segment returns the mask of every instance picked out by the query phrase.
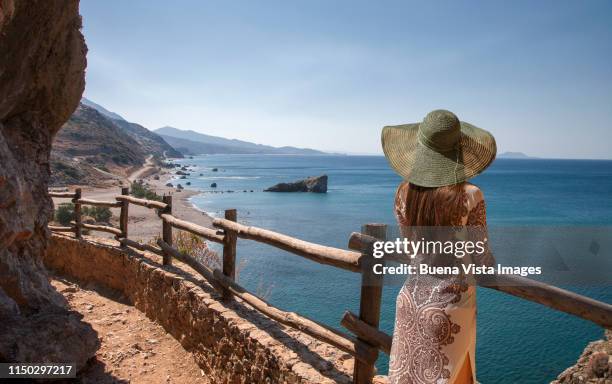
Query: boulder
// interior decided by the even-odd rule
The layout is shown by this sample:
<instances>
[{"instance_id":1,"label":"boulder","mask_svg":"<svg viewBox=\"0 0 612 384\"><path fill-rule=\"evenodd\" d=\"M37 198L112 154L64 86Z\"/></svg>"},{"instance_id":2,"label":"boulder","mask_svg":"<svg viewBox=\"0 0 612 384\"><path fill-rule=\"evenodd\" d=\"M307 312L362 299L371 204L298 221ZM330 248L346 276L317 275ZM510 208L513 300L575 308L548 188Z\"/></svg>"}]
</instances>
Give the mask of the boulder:
<instances>
[{"instance_id":1,"label":"boulder","mask_svg":"<svg viewBox=\"0 0 612 384\"><path fill-rule=\"evenodd\" d=\"M217 183L213 183L215 182L211 183L210 187L212 188L216 188L217 187Z\"/></svg>"},{"instance_id":2,"label":"boulder","mask_svg":"<svg viewBox=\"0 0 612 384\"><path fill-rule=\"evenodd\" d=\"M91 216L82 216L81 221L85 224L96 224L96 219Z\"/></svg>"},{"instance_id":3,"label":"boulder","mask_svg":"<svg viewBox=\"0 0 612 384\"><path fill-rule=\"evenodd\" d=\"M265 192L302 192L323 193L327 193L327 187L328 175L320 175L322 176L311 177L301 180L289 183L280 183L268 188L263 191Z\"/></svg>"},{"instance_id":4,"label":"boulder","mask_svg":"<svg viewBox=\"0 0 612 384\"><path fill-rule=\"evenodd\" d=\"M83 92L86 48L82 34L78 0L68 0L60 2L43 0L1 0L0 7L0 325L0 362L30 362L75 361L79 370L94 355L99 344L95 331L80 319L79 315L69 310L66 300L49 284L49 277L42 263L43 256L46 252L49 234L47 224L53 215L53 204L47 193L50 176L49 168L51 147L54 137L76 108Z\"/></svg>"}]
</instances>

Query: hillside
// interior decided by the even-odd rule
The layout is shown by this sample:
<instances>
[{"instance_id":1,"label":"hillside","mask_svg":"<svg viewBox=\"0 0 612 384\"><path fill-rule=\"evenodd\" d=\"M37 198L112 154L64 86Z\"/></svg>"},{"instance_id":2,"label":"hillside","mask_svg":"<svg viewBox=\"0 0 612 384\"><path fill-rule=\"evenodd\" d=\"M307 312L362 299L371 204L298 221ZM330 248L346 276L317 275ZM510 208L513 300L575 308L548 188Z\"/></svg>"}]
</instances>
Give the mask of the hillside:
<instances>
[{"instance_id":1,"label":"hillside","mask_svg":"<svg viewBox=\"0 0 612 384\"><path fill-rule=\"evenodd\" d=\"M51 185L85 184L90 185L105 183L110 180L120 179L128 173L134 167L140 166L149 155L159 158L170 157L183 157L181 153L176 150L157 134L138 124L127 121L119 115L86 98L82 98L78 108L64 125L54 140L51 158Z\"/></svg>"},{"instance_id":2,"label":"hillside","mask_svg":"<svg viewBox=\"0 0 612 384\"><path fill-rule=\"evenodd\" d=\"M136 141L137 141L143 151L160 158L166 157L179 158L183 157L182 153L177 150L167 142L159 135L138 124L121 119L122 120L118 120L113 120L114 123L121 128Z\"/></svg>"},{"instance_id":3,"label":"hillside","mask_svg":"<svg viewBox=\"0 0 612 384\"><path fill-rule=\"evenodd\" d=\"M109 119L93 108L80 104L77 109L54 138L51 156L52 185L56 185L93 182L101 178L106 179L113 177L107 173L125 175L127 169L144 163L147 154L135 140Z\"/></svg>"},{"instance_id":4,"label":"hillside","mask_svg":"<svg viewBox=\"0 0 612 384\"><path fill-rule=\"evenodd\" d=\"M134 123L128 121L118 114L109 110L102 106L88 99L83 97L81 103L96 110L109 119L121 128L137 142L145 153L153 155L157 157L171 157L178 158L183 157L181 153L176 150L158 135L141 125Z\"/></svg>"},{"instance_id":5,"label":"hillside","mask_svg":"<svg viewBox=\"0 0 612 384\"><path fill-rule=\"evenodd\" d=\"M85 104L84 105L94 109L101 113L103 115L113 120L125 120L123 117L114 112L112 112L108 110L102 106L84 97L81 100L81 104Z\"/></svg>"},{"instance_id":6,"label":"hillside","mask_svg":"<svg viewBox=\"0 0 612 384\"><path fill-rule=\"evenodd\" d=\"M276 147L265 145L234 139L228 139L220 137L203 134L190 130L182 130L167 126L153 131L163 137L165 141L184 154L192 155L195 154L287 154L316 155L325 154L323 152L311 149L291 147L287 146L283 147Z\"/></svg>"}]
</instances>

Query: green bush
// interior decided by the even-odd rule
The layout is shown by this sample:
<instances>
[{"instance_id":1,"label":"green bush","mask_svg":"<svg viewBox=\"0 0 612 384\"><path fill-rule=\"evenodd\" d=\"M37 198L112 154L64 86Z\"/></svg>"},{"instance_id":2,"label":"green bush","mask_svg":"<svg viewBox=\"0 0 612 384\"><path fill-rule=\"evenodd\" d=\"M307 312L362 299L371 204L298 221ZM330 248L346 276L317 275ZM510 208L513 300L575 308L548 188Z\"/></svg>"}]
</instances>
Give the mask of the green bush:
<instances>
[{"instance_id":1,"label":"green bush","mask_svg":"<svg viewBox=\"0 0 612 384\"><path fill-rule=\"evenodd\" d=\"M55 211L55 221L67 227L74 218L74 203L61 203Z\"/></svg>"},{"instance_id":2,"label":"green bush","mask_svg":"<svg viewBox=\"0 0 612 384\"><path fill-rule=\"evenodd\" d=\"M150 200L162 201L162 197L157 194L153 191L141 181L137 181L132 184L130 194L138 198L144 198Z\"/></svg>"},{"instance_id":3,"label":"green bush","mask_svg":"<svg viewBox=\"0 0 612 384\"><path fill-rule=\"evenodd\" d=\"M55 221L65 226L70 225L70 222L74 220L74 203L61 203L55 211L54 217ZM90 216L94 218L96 222L109 222L112 216L112 213L110 209L106 207L96 207L82 206L81 211L82 216Z\"/></svg>"},{"instance_id":4,"label":"green bush","mask_svg":"<svg viewBox=\"0 0 612 384\"><path fill-rule=\"evenodd\" d=\"M90 216L94 218L98 222L103 222L108 223L112 215L110 208L106 207L99 207L95 206L91 207L87 206L82 206L82 215Z\"/></svg>"}]
</instances>

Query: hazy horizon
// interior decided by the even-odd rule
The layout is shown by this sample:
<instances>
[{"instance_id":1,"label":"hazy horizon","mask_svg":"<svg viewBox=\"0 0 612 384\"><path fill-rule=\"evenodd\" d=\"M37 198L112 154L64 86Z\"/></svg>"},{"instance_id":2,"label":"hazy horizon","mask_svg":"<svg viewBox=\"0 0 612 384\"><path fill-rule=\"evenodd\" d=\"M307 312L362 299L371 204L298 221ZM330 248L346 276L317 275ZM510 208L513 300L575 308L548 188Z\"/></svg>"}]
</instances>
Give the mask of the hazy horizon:
<instances>
[{"instance_id":1,"label":"hazy horizon","mask_svg":"<svg viewBox=\"0 0 612 384\"><path fill-rule=\"evenodd\" d=\"M499 152L521 152L541 158L609 159L612 136L612 52L606 48L612 36L612 26L608 21L612 3L600 0L586 3L555 1L414 3L397 1L373 3L359 1L288 3L273 0L265 7L245 1L223 3L187 1L169 8L166 2L137 0L128 2L82 0L83 29L89 49L85 96L104 107L152 130L165 126L275 146L289 146L355 154L380 154L380 131L383 126L420 121L427 112L440 107L451 110L464 120L491 131L496 136Z\"/></svg>"}]
</instances>

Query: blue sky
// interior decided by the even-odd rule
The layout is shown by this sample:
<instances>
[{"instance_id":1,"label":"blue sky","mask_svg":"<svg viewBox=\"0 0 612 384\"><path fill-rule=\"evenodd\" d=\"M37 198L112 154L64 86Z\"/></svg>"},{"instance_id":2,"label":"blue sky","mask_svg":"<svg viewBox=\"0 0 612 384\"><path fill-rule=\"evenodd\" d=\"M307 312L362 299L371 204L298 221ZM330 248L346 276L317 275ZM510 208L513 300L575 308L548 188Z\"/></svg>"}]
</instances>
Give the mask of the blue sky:
<instances>
[{"instance_id":1,"label":"blue sky","mask_svg":"<svg viewBox=\"0 0 612 384\"><path fill-rule=\"evenodd\" d=\"M420 121L428 111L442 107L454 111L461 119L491 131L497 138L499 151L520 151L540 157L612 158L612 1L338 1L330 0L278 1L157 1L81 0L84 32L89 49L85 96L120 114L151 129L167 125L215 135L273 145L288 145L354 153L380 153L380 129L385 125Z\"/></svg>"}]
</instances>

